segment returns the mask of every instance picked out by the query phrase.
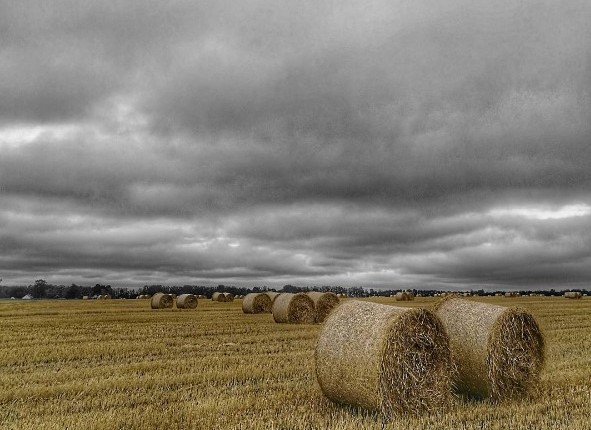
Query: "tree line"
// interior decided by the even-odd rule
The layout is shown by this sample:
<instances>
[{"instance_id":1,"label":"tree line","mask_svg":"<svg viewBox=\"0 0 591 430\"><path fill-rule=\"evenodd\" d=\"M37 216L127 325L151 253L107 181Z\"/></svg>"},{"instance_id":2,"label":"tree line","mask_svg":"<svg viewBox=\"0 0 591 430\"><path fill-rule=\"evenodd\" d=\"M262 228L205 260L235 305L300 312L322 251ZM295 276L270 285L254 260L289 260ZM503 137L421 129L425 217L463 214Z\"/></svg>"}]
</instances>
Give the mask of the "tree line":
<instances>
[{"instance_id":1,"label":"tree line","mask_svg":"<svg viewBox=\"0 0 591 430\"><path fill-rule=\"evenodd\" d=\"M387 297L403 290L401 289L368 289L361 287L321 286L312 286L300 287L288 284L278 289L273 289L266 286L257 286L250 288L225 285L221 284L215 287L211 286L185 285L180 286L152 285L147 285L137 288L115 288L110 285L98 284L91 286L84 286L73 284L68 286L51 284L40 278L31 285L25 286L0 286L0 298L21 298L28 295L36 299L80 299L86 296L92 298L101 295L108 295L115 299L132 299L141 294L146 295L152 295L158 292L162 292L170 294L188 294L203 295L210 299L214 292L227 292L237 295L245 295L252 292L261 292L271 290L294 293L313 291L332 292L336 294L342 294L352 297L361 297L378 296ZM533 293L549 296L562 296L564 291L551 289L542 291L538 290L527 290L515 291L525 295ZM465 291L473 295L490 296L505 291L485 291L481 289ZM408 291L425 296L432 296L442 291L436 290L426 290L406 289L403 291ZM578 291L584 294L590 294L591 292L585 289L573 289L569 291Z\"/></svg>"}]
</instances>

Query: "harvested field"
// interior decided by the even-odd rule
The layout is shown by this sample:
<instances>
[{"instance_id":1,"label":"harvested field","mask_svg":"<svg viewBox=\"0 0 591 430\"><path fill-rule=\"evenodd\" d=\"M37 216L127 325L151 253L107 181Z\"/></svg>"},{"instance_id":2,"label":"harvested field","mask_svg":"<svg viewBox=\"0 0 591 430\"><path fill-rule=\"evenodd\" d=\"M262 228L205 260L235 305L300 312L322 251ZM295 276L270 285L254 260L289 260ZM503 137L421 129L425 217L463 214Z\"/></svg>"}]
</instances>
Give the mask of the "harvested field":
<instances>
[{"instance_id":1,"label":"harvested field","mask_svg":"<svg viewBox=\"0 0 591 430\"><path fill-rule=\"evenodd\" d=\"M239 301L220 305L209 300L201 302L195 311L154 312L141 300L116 300L36 301L0 300L0 387L0 427L5 430L115 429L205 429L380 430L382 426L380 414L335 404L323 396L315 376L314 353L321 325L276 324L270 314L244 315ZM398 418L384 429L500 430L504 429L569 430L586 430L590 429L589 408L591 400L591 300L567 300L562 297L516 297L509 304L522 307L533 314L545 336L546 356L539 392L533 398L508 400L498 405L485 401L459 400L447 413ZM411 302L396 302L394 298L374 298L376 302L408 307L431 306L437 299L417 298ZM470 300L507 306L507 298L470 298Z\"/></svg>"}]
</instances>

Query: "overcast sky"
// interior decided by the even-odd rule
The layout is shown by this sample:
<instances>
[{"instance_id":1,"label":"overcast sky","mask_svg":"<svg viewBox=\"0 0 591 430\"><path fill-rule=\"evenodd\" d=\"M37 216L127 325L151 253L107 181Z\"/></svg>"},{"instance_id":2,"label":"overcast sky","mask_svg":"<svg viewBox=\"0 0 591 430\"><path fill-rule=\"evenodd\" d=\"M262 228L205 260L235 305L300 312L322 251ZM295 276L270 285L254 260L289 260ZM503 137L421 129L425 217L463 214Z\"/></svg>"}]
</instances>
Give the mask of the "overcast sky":
<instances>
[{"instance_id":1,"label":"overcast sky","mask_svg":"<svg viewBox=\"0 0 591 430\"><path fill-rule=\"evenodd\" d=\"M332 285L396 288L567 288L591 286L591 3L587 0L393 0L89 1L0 1L0 277L3 285L30 284L41 277L51 283L126 286L150 284Z\"/></svg>"}]
</instances>

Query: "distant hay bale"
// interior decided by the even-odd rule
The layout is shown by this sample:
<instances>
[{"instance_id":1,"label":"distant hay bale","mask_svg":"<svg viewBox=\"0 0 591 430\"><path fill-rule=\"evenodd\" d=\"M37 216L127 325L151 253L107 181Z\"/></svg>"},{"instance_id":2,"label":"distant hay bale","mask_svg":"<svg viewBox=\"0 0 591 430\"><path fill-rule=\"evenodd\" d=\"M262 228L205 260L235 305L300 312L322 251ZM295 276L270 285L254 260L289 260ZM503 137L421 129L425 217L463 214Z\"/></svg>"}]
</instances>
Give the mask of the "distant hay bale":
<instances>
[{"instance_id":1,"label":"distant hay bale","mask_svg":"<svg viewBox=\"0 0 591 430\"><path fill-rule=\"evenodd\" d=\"M196 296L192 294L182 294L177 297L176 304L177 304L177 308L182 309L195 309L198 305L198 300Z\"/></svg>"},{"instance_id":2,"label":"distant hay bale","mask_svg":"<svg viewBox=\"0 0 591 430\"><path fill-rule=\"evenodd\" d=\"M518 297L517 293L515 292L505 292L505 297L509 298Z\"/></svg>"},{"instance_id":3,"label":"distant hay bale","mask_svg":"<svg viewBox=\"0 0 591 430\"><path fill-rule=\"evenodd\" d=\"M214 292L212 296L212 301L217 302L226 302L226 297L223 293L219 292Z\"/></svg>"},{"instance_id":4,"label":"distant hay bale","mask_svg":"<svg viewBox=\"0 0 591 430\"><path fill-rule=\"evenodd\" d=\"M151 309L159 309L172 308L174 301L172 295L168 294L161 293L157 293L152 296L151 301Z\"/></svg>"},{"instance_id":5,"label":"distant hay bale","mask_svg":"<svg viewBox=\"0 0 591 430\"><path fill-rule=\"evenodd\" d=\"M582 293L580 292L565 292L564 295L565 298L574 299L581 299L582 297Z\"/></svg>"},{"instance_id":6,"label":"distant hay bale","mask_svg":"<svg viewBox=\"0 0 591 430\"><path fill-rule=\"evenodd\" d=\"M440 321L430 310L417 308L405 308L352 300L340 304L326 319L318 339L315 355L317 380L325 396L336 402L381 412L388 419L400 414L415 413L443 408L450 403L453 376L451 355L448 338Z\"/></svg>"},{"instance_id":7,"label":"distant hay bale","mask_svg":"<svg viewBox=\"0 0 591 430\"><path fill-rule=\"evenodd\" d=\"M263 294L266 294L270 298L272 302L274 302L276 298L280 295L280 293L273 291L267 291Z\"/></svg>"},{"instance_id":8,"label":"distant hay bale","mask_svg":"<svg viewBox=\"0 0 591 430\"><path fill-rule=\"evenodd\" d=\"M336 294L329 292L320 292L312 291L312 292L305 293L313 300L316 314L315 322L321 323L325 320L328 315L340 302L340 301Z\"/></svg>"},{"instance_id":9,"label":"distant hay bale","mask_svg":"<svg viewBox=\"0 0 591 430\"><path fill-rule=\"evenodd\" d=\"M244 298L242 304L242 309L244 313L250 314L267 313L271 313L273 303L271 299L267 294L263 293L248 293Z\"/></svg>"},{"instance_id":10,"label":"distant hay bale","mask_svg":"<svg viewBox=\"0 0 591 430\"><path fill-rule=\"evenodd\" d=\"M230 302L234 301L235 296L231 293L227 292L225 293L223 293L226 302Z\"/></svg>"},{"instance_id":11,"label":"distant hay bale","mask_svg":"<svg viewBox=\"0 0 591 430\"><path fill-rule=\"evenodd\" d=\"M397 301L407 301L414 300L414 294L407 292L397 292L395 295L396 302Z\"/></svg>"},{"instance_id":12,"label":"distant hay bale","mask_svg":"<svg viewBox=\"0 0 591 430\"><path fill-rule=\"evenodd\" d=\"M537 323L531 314L521 308L500 306L470 301L453 296L436 304L435 312L443 324L449 336L453 359L458 371L455 385L459 392L470 396L498 400L514 397L525 393L538 382L544 359L544 340Z\"/></svg>"},{"instance_id":13,"label":"distant hay bale","mask_svg":"<svg viewBox=\"0 0 591 430\"><path fill-rule=\"evenodd\" d=\"M313 300L307 295L303 293L294 294L290 293L282 293L273 301L272 311L275 322L280 323L305 324L311 324L315 322L316 313Z\"/></svg>"}]
</instances>

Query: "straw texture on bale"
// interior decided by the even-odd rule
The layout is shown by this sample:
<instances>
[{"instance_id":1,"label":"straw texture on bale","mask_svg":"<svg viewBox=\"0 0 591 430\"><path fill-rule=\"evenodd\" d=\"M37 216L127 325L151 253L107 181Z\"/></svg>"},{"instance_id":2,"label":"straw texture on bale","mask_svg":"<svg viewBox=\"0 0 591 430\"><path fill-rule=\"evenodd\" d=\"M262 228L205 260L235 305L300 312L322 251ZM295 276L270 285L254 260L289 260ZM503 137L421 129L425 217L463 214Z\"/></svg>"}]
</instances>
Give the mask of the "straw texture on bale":
<instances>
[{"instance_id":1,"label":"straw texture on bale","mask_svg":"<svg viewBox=\"0 0 591 430\"><path fill-rule=\"evenodd\" d=\"M580 292L565 292L564 295L565 298L575 299L579 299L582 298L582 293Z\"/></svg>"},{"instance_id":2,"label":"straw texture on bale","mask_svg":"<svg viewBox=\"0 0 591 430\"><path fill-rule=\"evenodd\" d=\"M451 393L453 374L453 368L448 339L441 323L430 310L415 308L404 308L360 301L348 301L335 308L325 321L319 337L315 353L317 379L325 396L336 402L381 412L387 419L403 414L429 411L447 407L452 399Z\"/></svg>"},{"instance_id":3,"label":"straw texture on bale","mask_svg":"<svg viewBox=\"0 0 591 430\"><path fill-rule=\"evenodd\" d=\"M212 296L212 301L219 302L226 302L226 296L222 293L218 292L214 292Z\"/></svg>"},{"instance_id":4,"label":"straw texture on bale","mask_svg":"<svg viewBox=\"0 0 591 430\"><path fill-rule=\"evenodd\" d=\"M313 300L307 295L303 293L294 294L290 293L282 293L273 301L272 311L275 322L280 323L305 324L310 324L314 323L316 314Z\"/></svg>"},{"instance_id":5,"label":"straw texture on bale","mask_svg":"<svg viewBox=\"0 0 591 430\"><path fill-rule=\"evenodd\" d=\"M271 313L272 307L272 302L268 295L264 293L249 293L243 298L242 305L242 309L244 313L249 314L267 313Z\"/></svg>"},{"instance_id":6,"label":"straw texture on bale","mask_svg":"<svg viewBox=\"0 0 591 430\"><path fill-rule=\"evenodd\" d=\"M177 303L177 308L182 309L195 309L198 305L198 301L196 296L192 294L182 294L177 297L176 305Z\"/></svg>"},{"instance_id":7,"label":"straw texture on bale","mask_svg":"<svg viewBox=\"0 0 591 430\"><path fill-rule=\"evenodd\" d=\"M525 394L537 384L544 360L544 340L538 325L532 315L520 308L499 306L471 301L452 296L436 304L435 311L443 324L450 339L450 346L457 371L456 387L460 393L475 397L501 400Z\"/></svg>"},{"instance_id":8,"label":"straw texture on bale","mask_svg":"<svg viewBox=\"0 0 591 430\"><path fill-rule=\"evenodd\" d=\"M168 294L161 293L157 293L152 296L151 301L151 309L157 309L172 308L174 301L172 295Z\"/></svg>"},{"instance_id":9,"label":"straw texture on bale","mask_svg":"<svg viewBox=\"0 0 591 430\"><path fill-rule=\"evenodd\" d=\"M313 291L306 294L313 300L316 314L315 322L322 323L333 309L340 303L340 301L336 294L329 292L319 292Z\"/></svg>"},{"instance_id":10,"label":"straw texture on bale","mask_svg":"<svg viewBox=\"0 0 591 430\"><path fill-rule=\"evenodd\" d=\"M263 294L266 294L270 298L272 302L274 302L276 298L280 295L280 293L273 291L268 291Z\"/></svg>"},{"instance_id":11,"label":"straw texture on bale","mask_svg":"<svg viewBox=\"0 0 591 430\"><path fill-rule=\"evenodd\" d=\"M234 301L235 296L231 293L225 292L227 293L223 293L226 302L230 302Z\"/></svg>"}]
</instances>

